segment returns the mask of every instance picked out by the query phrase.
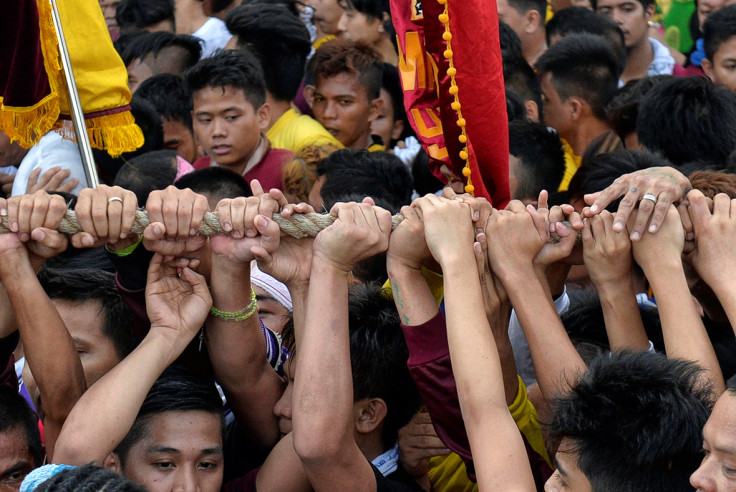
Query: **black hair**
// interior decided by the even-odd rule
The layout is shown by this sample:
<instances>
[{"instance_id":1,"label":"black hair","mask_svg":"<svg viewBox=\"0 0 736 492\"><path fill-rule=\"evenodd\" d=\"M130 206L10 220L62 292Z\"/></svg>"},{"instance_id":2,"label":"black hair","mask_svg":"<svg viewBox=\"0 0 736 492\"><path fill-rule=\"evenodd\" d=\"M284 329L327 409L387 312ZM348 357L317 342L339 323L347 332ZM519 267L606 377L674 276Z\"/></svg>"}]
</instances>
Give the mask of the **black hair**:
<instances>
[{"instance_id":1,"label":"black hair","mask_svg":"<svg viewBox=\"0 0 736 492\"><path fill-rule=\"evenodd\" d=\"M188 188L197 193L207 195L216 203L225 198L247 197L252 196L251 188L241 175L231 170L225 168L212 166L207 168L194 171L179 178L174 184L177 188L182 189Z\"/></svg>"},{"instance_id":2,"label":"black hair","mask_svg":"<svg viewBox=\"0 0 736 492\"><path fill-rule=\"evenodd\" d=\"M556 191L561 183L565 170L565 161L561 141L555 132L551 131L542 124L516 121L509 124L509 152L520 160L515 172L518 182L516 190L511 190L514 199L527 198L531 197L536 199L541 190Z\"/></svg>"},{"instance_id":3,"label":"black hair","mask_svg":"<svg viewBox=\"0 0 736 492\"><path fill-rule=\"evenodd\" d=\"M173 0L122 0L117 6L115 15L116 21L121 31L136 29L145 29L165 21L170 21L172 31L175 31L175 21L174 12L175 8Z\"/></svg>"},{"instance_id":4,"label":"black hair","mask_svg":"<svg viewBox=\"0 0 736 492\"><path fill-rule=\"evenodd\" d=\"M616 179L625 174L652 167L670 165L667 161L660 156L649 152L630 150L616 151L597 155L588 162L583 163L571 181L569 186L570 198L582 199L584 195L601 191L611 185ZM612 212L616 212L621 199L617 199L605 208Z\"/></svg>"},{"instance_id":5,"label":"black hair","mask_svg":"<svg viewBox=\"0 0 736 492\"><path fill-rule=\"evenodd\" d=\"M119 457L122 468L124 469L129 451L138 442L149 432L148 423L151 418L166 412L201 411L217 414L221 420L223 434L225 424L222 400L216 388L214 380L194 373L182 367L173 365L167 368L154 384L146 396L135 420L130 430L114 451Z\"/></svg>"},{"instance_id":6,"label":"black hair","mask_svg":"<svg viewBox=\"0 0 736 492\"><path fill-rule=\"evenodd\" d=\"M421 400L417 389L407 367L408 351L401 327L399 315L392 298L383 291L378 283L365 283L352 287L348 299L351 362L354 400L357 401L368 398L382 398L388 407L382 434L384 447L390 447L395 443L399 429L405 425L421 405Z\"/></svg>"},{"instance_id":7,"label":"black hair","mask_svg":"<svg viewBox=\"0 0 736 492\"><path fill-rule=\"evenodd\" d=\"M408 120L404 104L404 100L403 89L401 83L399 71L397 67L388 63L384 63L383 68L382 89L386 90L390 98L394 116L394 120L399 120L404 122L404 130L397 140L403 140L409 136L414 136L412 128ZM384 142L388 148L393 148L396 144L395 140L390 142Z\"/></svg>"},{"instance_id":8,"label":"black hair","mask_svg":"<svg viewBox=\"0 0 736 492\"><path fill-rule=\"evenodd\" d=\"M130 353L137 344L133 331L133 316L121 297L117 288L114 274L100 270L90 269L64 270L46 268L39 273L39 280L48 297L53 300L76 301L81 302L95 299L101 303L101 309L98 315L104 317L103 335L114 344L118 356L122 359Z\"/></svg>"},{"instance_id":9,"label":"black hair","mask_svg":"<svg viewBox=\"0 0 736 492\"><path fill-rule=\"evenodd\" d=\"M537 105L540 117L543 112L541 87L537 76L532 68L523 56L513 52L506 51L502 52L504 82L506 90L512 92L520 97L523 103L527 101L533 101Z\"/></svg>"},{"instance_id":10,"label":"black hair","mask_svg":"<svg viewBox=\"0 0 736 492\"><path fill-rule=\"evenodd\" d=\"M132 38L128 43L121 57L126 66L130 65L135 59L147 60L152 58L158 64L166 65L158 72L166 72L180 74L197 63L201 57L202 46L199 40L193 36L163 31L141 33ZM175 51L176 47L180 50Z\"/></svg>"},{"instance_id":11,"label":"black hair","mask_svg":"<svg viewBox=\"0 0 736 492\"><path fill-rule=\"evenodd\" d=\"M411 168L415 191L419 196L423 196L429 193L433 194L440 190L444 187L444 183L437 178L431 171L429 166L430 162L429 155L421 148L413 161Z\"/></svg>"},{"instance_id":12,"label":"black hair","mask_svg":"<svg viewBox=\"0 0 736 492\"><path fill-rule=\"evenodd\" d=\"M618 136L623 139L630 134L635 133L636 127L636 121L638 114L640 105L652 88L658 84L673 77L669 75L658 75L630 81L618 90L606 108L609 122Z\"/></svg>"},{"instance_id":13,"label":"black hair","mask_svg":"<svg viewBox=\"0 0 736 492\"><path fill-rule=\"evenodd\" d=\"M317 175L325 177L320 193L324 203L335 202L337 197L341 197L347 194L353 194L372 197L377 200L383 200L389 210L393 213L397 213L402 206L410 204L413 184L411 175L407 167L397 156L384 152L372 152L362 149L341 149L331 154L318 164Z\"/></svg>"},{"instance_id":14,"label":"black hair","mask_svg":"<svg viewBox=\"0 0 736 492\"><path fill-rule=\"evenodd\" d=\"M707 17L704 23L703 30L703 36L706 58L712 62L715 55L721 44L725 42L736 35L736 5L729 5L714 12Z\"/></svg>"},{"instance_id":15,"label":"black hair","mask_svg":"<svg viewBox=\"0 0 736 492\"><path fill-rule=\"evenodd\" d=\"M694 77L680 78L674 77L660 83L650 90L640 107L636 125L636 131L640 144L650 150L659 152L676 165L700 159L722 166L731 152L736 148L736 95L723 88L716 87L708 80L702 77Z\"/></svg>"},{"instance_id":16,"label":"black hair","mask_svg":"<svg viewBox=\"0 0 736 492\"><path fill-rule=\"evenodd\" d=\"M296 17L283 5L259 3L239 6L228 12L225 21L228 29L237 39L238 48L252 51L261 62L267 89L278 100L292 100L296 96L304 75L306 59L311 50L311 44L309 31L300 19Z\"/></svg>"},{"instance_id":17,"label":"black hair","mask_svg":"<svg viewBox=\"0 0 736 492\"><path fill-rule=\"evenodd\" d=\"M515 93L507 89L505 92L506 106L508 122L517 121L527 121L527 116L525 104L521 97Z\"/></svg>"},{"instance_id":18,"label":"black hair","mask_svg":"<svg viewBox=\"0 0 736 492\"><path fill-rule=\"evenodd\" d=\"M241 5L250 5L254 4L265 5L281 5L287 8L290 13L296 17L300 17L300 9L304 4L299 0L242 0Z\"/></svg>"},{"instance_id":19,"label":"black hair","mask_svg":"<svg viewBox=\"0 0 736 492\"><path fill-rule=\"evenodd\" d=\"M137 125L142 131L144 138L144 144L134 151L124 153L117 157L111 157L107 151L96 149L92 150L95 162L102 180L107 183L112 183L119 170L127 160L151 151L160 150L164 148L164 136L162 120L154 106L147 100L134 95L130 103L131 111Z\"/></svg>"},{"instance_id":20,"label":"black hair","mask_svg":"<svg viewBox=\"0 0 736 492\"><path fill-rule=\"evenodd\" d=\"M549 48L537 61L536 66L541 75L545 72L552 74L551 81L563 102L573 95L579 97L587 102L595 116L600 119L605 119L605 107L617 89L619 68L618 61L613 51L608 44L602 37L586 33L578 33L567 36Z\"/></svg>"},{"instance_id":21,"label":"black hair","mask_svg":"<svg viewBox=\"0 0 736 492\"><path fill-rule=\"evenodd\" d=\"M254 110L258 110L266 102L266 87L262 68L253 54L244 50L227 50L217 52L213 55L200 61L185 73L184 77L193 95L197 92L207 88L220 88L231 87L243 91L246 98L253 106Z\"/></svg>"},{"instance_id":22,"label":"black hair","mask_svg":"<svg viewBox=\"0 0 736 492\"><path fill-rule=\"evenodd\" d=\"M522 55L522 46L521 41L518 35L508 24L501 20L499 20L499 40L502 53L511 52L520 56Z\"/></svg>"},{"instance_id":23,"label":"black hair","mask_svg":"<svg viewBox=\"0 0 736 492\"><path fill-rule=\"evenodd\" d=\"M510 0L508 3L510 7L514 8L520 15L524 15L528 10L535 10L539 14L541 25L544 29L547 12L547 0Z\"/></svg>"},{"instance_id":24,"label":"black hair","mask_svg":"<svg viewBox=\"0 0 736 492\"><path fill-rule=\"evenodd\" d=\"M323 44L315 53L309 61L307 71L311 80L318 84L323 79L330 78L345 73L356 75L361 86L366 90L369 101L379 97L382 79L383 62L379 54L366 43L337 39L328 43Z\"/></svg>"},{"instance_id":25,"label":"black hair","mask_svg":"<svg viewBox=\"0 0 736 492\"><path fill-rule=\"evenodd\" d=\"M34 468L42 465L44 457L44 449L42 443L38 426L38 417L23 396L18 393L17 389L7 386L0 386L0 432L8 432L17 429L24 431L27 446L30 454L34 461L32 464Z\"/></svg>"},{"instance_id":26,"label":"black hair","mask_svg":"<svg viewBox=\"0 0 736 492\"><path fill-rule=\"evenodd\" d=\"M628 55L623 32L615 22L606 16L583 7L571 6L558 11L547 25L546 38L549 45L553 36L558 36L562 38L575 33L587 33L601 36L607 41L617 58L619 69L617 76L621 74L625 67Z\"/></svg>"},{"instance_id":27,"label":"black hair","mask_svg":"<svg viewBox=\"0 0 736 492\"><path fill-rule=\"evenodd\" d=\"M669 359L663 355L649 352L624 352L597 357L567 395L555 399L549 430L550 438L555 442L565 438L571 445L569 451L576 453L579 468L590 482L594 492L615 490L620 492L649 491L690 491L689 477L698 467L702 459L702 429L708 418L713 402L712 389L698 380L703 370L692 362Z\"/></svg>"},{"instance_id":28,"label":"black hair","mask_svg":"<svg viewBox=\"0 0 736 492\"><path fill-rule=\"evenodd\" d=\"M177 156L175 151L169 150L160 150L138 156L125 163L118 173L115 179L115 185L134 192L140 205L145 204L151 191L161 190L174 183L177 173Z\"/></svg>"},{"instance_id":29,"label":"black hair","mask_svg":"<svg viewBox=\"0 0 736 492\"><path fill-rule=\"evenodd\" d=\"M139 485L108 469L89 464L84 466L65 469L54 475L37 486L33 492L147 492L145 486Z\"/></svg>"},{"instance_id":30,"label":"black hair","mask_svg":"<svg viewBox=\"0 0 736 492\"><path fill-rule=\"evenodd\" d=\"M179 121L192 131L192 95L190 89L181 77L173 74L163 73L152 76L141 83L136 90L136 96L148 100L163 119Z\"/></svg>"},{"instance_id":31,"label":"black hair","mask_svg":"<svg viewBox=\"0 0 736 492\"><path fill-rule=\"evenodd\" d=\"M390 15L390 0L338 0L338 3L345 9L355 10L367 16L369 19L382 18L384 13L388 13Z\"/></svg>"}]
</instances>

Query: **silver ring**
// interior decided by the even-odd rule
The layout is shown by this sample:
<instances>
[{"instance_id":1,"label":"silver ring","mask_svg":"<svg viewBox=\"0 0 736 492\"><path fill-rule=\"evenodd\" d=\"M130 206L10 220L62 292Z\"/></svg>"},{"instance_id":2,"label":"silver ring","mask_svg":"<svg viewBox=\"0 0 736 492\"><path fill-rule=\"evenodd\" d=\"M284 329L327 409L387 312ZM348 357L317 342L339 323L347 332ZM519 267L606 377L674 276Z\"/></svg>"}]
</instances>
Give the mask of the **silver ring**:
<instances>
[{"instance_id":1,"label":"silver ring","mask_svg":"<svg viewBox=\"0 0 736 492\"><path fill-rule=\"evenodd\" d=\"M109 204L116 201L120 202L121 204L123 203L123 199L119 197L110 197L108 200L108 204Z\"/></svg>"},{"instance_id":2,"label":"silver ring","mask_svg":"<svg viewBox=\"0 0 736 492\"><path fill-rule=\"evenodd\" d=\"M654 194L650 193L647 193L642 196L641 201L648 200L650 200L655 203L657 202L657 198Z\"/></svg>"}]
</instances>

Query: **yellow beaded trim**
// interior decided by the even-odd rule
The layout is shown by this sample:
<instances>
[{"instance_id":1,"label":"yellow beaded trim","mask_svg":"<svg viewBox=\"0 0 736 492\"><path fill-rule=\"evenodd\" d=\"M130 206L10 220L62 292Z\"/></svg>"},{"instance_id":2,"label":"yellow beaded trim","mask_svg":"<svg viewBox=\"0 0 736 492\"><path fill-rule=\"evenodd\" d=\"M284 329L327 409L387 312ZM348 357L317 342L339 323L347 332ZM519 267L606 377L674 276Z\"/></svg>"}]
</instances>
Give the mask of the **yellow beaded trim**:
<instances>
[{"instance_id":1,"label":"yellow beaded trim","mask_svg":"<svg viewBox=\"0 0 736 492\"><path fill-rule=\"evenodd\" d=\"M440 5L444 5L444 12L438 16L439 21L444 25L445 31L442 36L443 39L446 43L446 49L442 55L448 60L449 66L447 73L451 81L451 85L449 91L452 96L454 96L454 100L451 104L451 108L457 113L458 118L456 122L461 131L458 140L465 147L459 152L459 156L465 163L462 173L467 179L465 190L469 194L474 195L474 187L471 181L471 173L467 143L466 122L462 115L461 106L458 94L459 90L455 78L457 71L454 65L453 58L453 52L451 46L452 35L450 31L449 18L448 0L436 0Z\"/></svg>"}]
</instances>

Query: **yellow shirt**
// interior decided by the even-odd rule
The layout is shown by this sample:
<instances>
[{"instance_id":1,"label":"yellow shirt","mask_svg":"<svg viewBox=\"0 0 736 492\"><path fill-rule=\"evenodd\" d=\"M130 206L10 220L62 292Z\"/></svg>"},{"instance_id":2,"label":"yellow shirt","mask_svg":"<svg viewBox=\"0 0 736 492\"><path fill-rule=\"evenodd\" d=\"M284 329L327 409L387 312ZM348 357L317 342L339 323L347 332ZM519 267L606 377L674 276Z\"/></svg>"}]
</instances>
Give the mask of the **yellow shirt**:
<instances>
[{"instance_id":1,"label":"yellow shirt","mask_svg":"<svg viewBox=\"0 0 736 492\"><path fill-rule=\"evenodd\" d=\"M270 140L272 148L284 149L289 150L297 154L306 147L331 145L341 149L344 146L318 122L309 116L300 114L296 109L291 108L278 119L266 133L266 137Z\"/></svg>"},{"instance_id":2,"label":"yellow shirt","mask_svg":"<svg viewBox=\"0 0 736 492\"><path fill-rule=\"evenodd\" d=\"M557 191L567 191L571 180L577 171L581 164L582 157L575 155L572 148L565 139L560 139L563 145L563 149L565 162L565 170L563 178Z\"/></svg>"}]
</instances>

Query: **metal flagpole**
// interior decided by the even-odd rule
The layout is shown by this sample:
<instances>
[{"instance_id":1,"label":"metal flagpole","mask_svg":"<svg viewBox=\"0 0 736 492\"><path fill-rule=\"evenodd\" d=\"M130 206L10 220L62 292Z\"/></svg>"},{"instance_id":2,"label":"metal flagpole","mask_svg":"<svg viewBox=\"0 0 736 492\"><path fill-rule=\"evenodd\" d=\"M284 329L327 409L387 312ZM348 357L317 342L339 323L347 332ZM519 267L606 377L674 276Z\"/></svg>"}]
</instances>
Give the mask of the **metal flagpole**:
<instances>
[{"instance_id":1,"label":"metal flagpole","mask_svg":"<svg viewBox=\"0 0 736 492\"><path fill-rule=\"evenodd\" d=\"M99 186L99 182L83 112L70 59L56 0L50 0L52 7L52 15L54 24L57 34L63 70L69 95L72 117L77 139L79 149L83 163L88 186L91 188L95 188Z\"/></svg>"}]
</instances>

